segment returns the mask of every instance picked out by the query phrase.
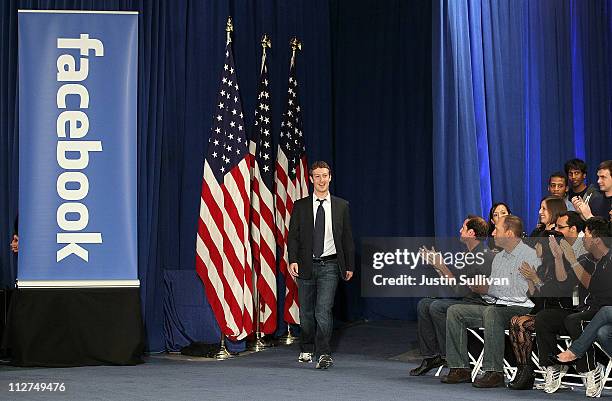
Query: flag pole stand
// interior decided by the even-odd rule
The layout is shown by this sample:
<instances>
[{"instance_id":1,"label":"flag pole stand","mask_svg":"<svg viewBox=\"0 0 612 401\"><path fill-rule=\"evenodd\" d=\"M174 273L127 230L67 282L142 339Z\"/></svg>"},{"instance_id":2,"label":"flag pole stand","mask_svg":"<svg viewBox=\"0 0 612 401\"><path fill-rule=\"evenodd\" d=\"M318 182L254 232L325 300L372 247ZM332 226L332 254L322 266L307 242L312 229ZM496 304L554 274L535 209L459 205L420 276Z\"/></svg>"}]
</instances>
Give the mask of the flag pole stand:
<instances>
[{"instance_id":1,"label":"flag pole stand","mask_svg":"<svg viewBox=\"0 0 612 401\"><path fill-rule=\"evenodd\" d=\"M297 341L297 337L293 336L290 329L290 325L288 322L287 327L287 333L279 338L279 342L284 345L290 345Z\"/></svg>"},{"instance_id":2,"label":"flag pole stand","mask_svg":"<svg viewBox=\"0 0 612 401\"><path fill-rule=\"evenodd\" d=\"M227 350L225 344L225 336L222 334L221 336L220 349L216 355L215 354L215 359L218 360L224 360L228 359L232 357L230 353Z\"/></svg>"},{"instance_id":3,"label":"flag pole stand","mask_svg":"<svg viewBox=\"0 0 612 401\"><path fill-rule=\"evenodd\" d=\"M255 337L255 341L250 345L249 349L250 351L259 352L267 348L265 344L262 340L262 333L258 331Z\"/></svg>"},{"instance_id":4,"label":"flag pole stand","mask_svg":"<svg viewBox=\"0 0 612 401\"><path fill-rule=\"evenodd\" d=\"M262 335L260 327L260 311L261 307L260 300L260 295L257 291L256 324L256 329L255 340L249 347L249 351L259 352L267 348L262 339Z\"/></svg>"}]
</instances>

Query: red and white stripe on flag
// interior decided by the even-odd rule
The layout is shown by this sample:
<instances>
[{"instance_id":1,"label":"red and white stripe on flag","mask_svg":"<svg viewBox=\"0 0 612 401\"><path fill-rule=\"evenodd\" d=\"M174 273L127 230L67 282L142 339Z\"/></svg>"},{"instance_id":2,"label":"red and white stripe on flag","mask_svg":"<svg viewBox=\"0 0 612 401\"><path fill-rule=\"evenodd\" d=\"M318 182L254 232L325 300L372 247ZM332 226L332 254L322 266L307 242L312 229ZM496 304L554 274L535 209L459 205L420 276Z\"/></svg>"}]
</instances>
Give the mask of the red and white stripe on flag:
<instances>
[{"instance_id":1,"label":"red and white stripe on flag","mask_svg":"<svg viewBox=\"0 0 612 401\"><path fill-rule=\"evenodd\" d=\"M251 254L249 235L250 194L249 151L244 126L242 110L231 45L227 43L221 83L216 104L211 135L205 160L203 178L196 250L196 269L205 286L206 295L223 334L233 341L243 339L253 331L253 312Z\"/></svg>"}]
</instances>

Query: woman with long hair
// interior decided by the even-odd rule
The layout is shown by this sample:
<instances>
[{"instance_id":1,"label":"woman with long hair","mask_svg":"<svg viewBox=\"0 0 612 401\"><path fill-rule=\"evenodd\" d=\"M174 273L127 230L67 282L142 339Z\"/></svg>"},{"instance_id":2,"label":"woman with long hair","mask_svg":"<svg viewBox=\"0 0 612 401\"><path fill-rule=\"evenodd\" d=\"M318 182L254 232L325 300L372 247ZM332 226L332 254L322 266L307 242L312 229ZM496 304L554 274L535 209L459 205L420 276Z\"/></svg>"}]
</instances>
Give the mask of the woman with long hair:
<instances>
[{"instance_id":1,"label":"woman with long hair","mask_svg":"<svg viewBox=\"0 0 612 401\"><path fill-rule=\"evenodd\" d=\"M490 209L488 222L489 226L488 236L489 240L489 248L493 250L499 251L501 249L495 245L495 242L492 238L492 234L499 219L500 218L512 214L510 208L506 203L502 202L495 202Z\"/></svg>"},{"instance_id":2,"label":"woman with long hair","mask_svg":"<svg viewBox=\"0 0 612 401\"><path fill-rule=\"evenodd\" d=\"M530 237L540 236L541 233L546 230L555 230L556 221L560 214L567 211L567 207L563 199L553 196L547 196L542 199L538 215L538 224L534 230L530 235Z\"/></svg>"}]
</instances>

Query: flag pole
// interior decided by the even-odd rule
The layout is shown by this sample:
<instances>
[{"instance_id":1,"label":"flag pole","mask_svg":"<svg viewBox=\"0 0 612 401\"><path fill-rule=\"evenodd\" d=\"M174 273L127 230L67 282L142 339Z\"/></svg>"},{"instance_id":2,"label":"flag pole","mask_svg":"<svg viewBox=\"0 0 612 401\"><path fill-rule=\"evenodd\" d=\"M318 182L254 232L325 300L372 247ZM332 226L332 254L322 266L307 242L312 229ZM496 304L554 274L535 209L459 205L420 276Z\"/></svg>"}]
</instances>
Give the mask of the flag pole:
<instances>
[{"instance_id":1,"label":"flag pole","mask_svg":"<svg viewBox=\"0 0 612 401\"><path fill-rule=\"evenodd\" d=\"M297 341L297 337L293 336L290 329L291 325L290 323L287 323L287 333L279 338L279 342L284 345L290 345Z\"/></svg>"},{"instance_id":2,"label":"flag pole","mask_svg":"<svg viewBox=\"0 0 612 401\"><path fill-rule=\"evenodd\" d=\"M225 360L231 358L231 355L226 348L225 343L225 336L223 333L222 328L221 330L220 350L219 350L215 357L216 360ZM227 37L226 46L231 43L231 34L233 31L233 25L231 16L229 16L226 25L226 31Z\"/></svg>"},{"instance_id":3,"label":"flag pole","mask_svg":"<svg viewBox=\"0 0 612 401\"><path fill-rule=\"evenodd\" d=\"M249 346L249 350L254 352L258 352L263 350L267 348L265 344L262 339L262 334L260 330L260 313L259 298L259 294L257 298L258 304L256 308L257 315L256 320L256 324L257 330L255 334L255 341Z\"/></svg>"},{"instance_id":4,"label":"flag pole","mask_svg":"<svg viewBox=\"0 0 612 401\"><path fill-rule=\"evenodd\" d=\"M295 65L295 59L297 51L302 49L302 43L296 38L298 37L293 37L290 41L290 45L292 50L292 54L290 64L290 68ZM285 345L290 345L297 341L297 337L293 336L291 332L291 324L287 322L287 333L279 338L280 342ZM292 279L294 278L289 278Z\"/></svg>"},{"instance_id":5,"label":"flag pole","mask_svg":"<svg viewBox=\"0 0 612 401\"><path fill-rule=\"evenodd\" d=\"M259 278L256 273L256 278L254 287L255 291L254 297L256 318L256 327L255 340L253 344L248 349L255 352L261 351L268 347L266 345L262 340L261 323L261 297L260 293L257 288L257 282ZM262 51L262 59L261 63L260 74L263 73L265 63L266 55L266 49L271 47L271 41L266 34L264 34L261 41ZM255 165L255 162L252 164Z\"/></svg>"},{"instance_id":6,"label":"flag pole","mask_svg":"<svg viewBox=\"0 0 612 401\"><path fill-rule=\"evenodd\" d=\"M230 354L226 348L225 343L225 335L221 333L220 349L216 355L215 354L215 359L218 360L224 360L232 358L231 354Z\"/></svg>"}]
</instances>

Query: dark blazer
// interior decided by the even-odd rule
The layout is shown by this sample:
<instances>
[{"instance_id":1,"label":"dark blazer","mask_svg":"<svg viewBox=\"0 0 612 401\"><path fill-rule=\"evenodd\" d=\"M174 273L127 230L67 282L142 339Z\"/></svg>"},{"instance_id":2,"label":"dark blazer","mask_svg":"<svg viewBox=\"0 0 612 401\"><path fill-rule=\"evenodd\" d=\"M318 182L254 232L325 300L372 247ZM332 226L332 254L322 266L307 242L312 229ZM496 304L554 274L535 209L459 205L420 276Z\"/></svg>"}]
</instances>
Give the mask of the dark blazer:
<instances>
[{"instance_id":1,"label":"dark blazer","mask_svg":"<svg viewBox=\"0 0 612 401\"><path fill-rule=\"evenodd\" d=\"M314 225L313 204L313 194L295 202L290 221L288 240L288 251L289 263L298 263L299 277L305 279L310 279L312 272L312 265L313 251L312 246ZM345 278L345 271L354 271L354 246L350 218L348 201L331 195L332 227L334 243L336 249L339 268L343 278Z\"/></svg>"}]
</instances>

